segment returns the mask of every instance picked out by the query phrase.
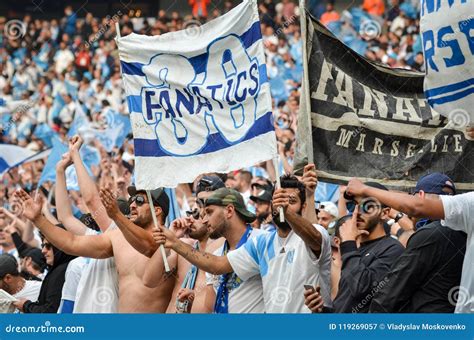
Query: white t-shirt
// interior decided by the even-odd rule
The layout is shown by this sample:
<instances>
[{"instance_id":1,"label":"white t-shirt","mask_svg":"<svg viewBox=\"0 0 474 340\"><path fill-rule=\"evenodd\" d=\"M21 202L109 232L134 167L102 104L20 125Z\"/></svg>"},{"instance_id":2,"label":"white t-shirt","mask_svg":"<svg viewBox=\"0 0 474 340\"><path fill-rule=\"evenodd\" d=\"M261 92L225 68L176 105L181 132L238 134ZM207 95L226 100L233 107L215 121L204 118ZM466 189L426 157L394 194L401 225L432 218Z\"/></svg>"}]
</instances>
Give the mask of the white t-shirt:
<instances>
[{"instance_id":1,"label":"white t-shirt","mask_svg":"<svg viewBox=\"0 0 474 340\"><path fill-rule=\"evenodd\" d=\"M264 313L264 306L262 281L260 276L255 276L247 280L243 280L233 273L227 284L230 285L228 301L228 313ZM213 286L216 293L219 286L219 276L206 273L206 283ZM258 236L268 234L264 231L259 229L252 229L251 233L248 240L254 239ZM214 252L214 255L219 256L223 256L223 246ZM238 249L243 249L245 245L243 245Z\"/></svg>"},{"instance_id":2,"label":"white t-shirt","mask_svg":"<svg viewBox=\"0 0 474 340\"><path fill-rule=\"evenodd\" d=\"M262 277L265 306L265 313L308 313L312 312L304 305L304 285L320 286L322 296L326 306L331 306L330 293L330 281L331 249L329 236L325 228L319 225L313 225L322 235L322 247L319 259L297 234L292 230L284 241L278 237L277 231L263 235L249 241L242 247L228 253L228 259L235 272L245 281L255 277Z\"/></svg>"},{"instance_id":3,"label":"white t-shirt","mask_svg":"<svg viewBox=\"0 0 474 340\"><path fill-rule=\"evenodd\" d=\"M467 234L466 251L463 264L463 268L457 303L455 313L474 313L474 272L473 268L474 258L474 191L469 193L452 196L440 195L443 204L445 219L441 221L442 225L449 226L451 229L465 232Z\"/></svg>"},{"instance_id":4,"label":"white t-shirt","mask_svg":"<svg viewBox=\"0 0 474 340\"><path fill-rule=\"evenodd\" d=\"M38 300L39 294L41 289L42 283L41 281L29 280L25 280L25 285L23 289L14 295L13 296L18 299L26 299L35 302Z\"/></svg>"},{"instance_id":5,"label":"white t-shirt","mask_svg":"<svg viewBox=\"0 0 474 340\"><path fill-rule=\"evenodd\" d=\"M65 275L65 280L62 291L61 303L58 309L58 313L60 313L63 307L63 300L67 300L75 302L78 285L82 275L83 270L87 262L87 259L83 257L79 257L69 262Z\"/></svg>"},{"instance_id":6,"label":"white t-shirt","mask_svg":"<svg viewBox=\"0 0 474 340\"><path fill-rule=\"evenodd\" d=\"M83 273L78 285L73 313L117 313L118 309L118 298L119 294L118 277L114 256L106 259L88 259L88 263L84 267ZM113 222L106 232L116 228L116 224ZM87 234L91 234L88 229Z\"/></svg>"}]
</instances>

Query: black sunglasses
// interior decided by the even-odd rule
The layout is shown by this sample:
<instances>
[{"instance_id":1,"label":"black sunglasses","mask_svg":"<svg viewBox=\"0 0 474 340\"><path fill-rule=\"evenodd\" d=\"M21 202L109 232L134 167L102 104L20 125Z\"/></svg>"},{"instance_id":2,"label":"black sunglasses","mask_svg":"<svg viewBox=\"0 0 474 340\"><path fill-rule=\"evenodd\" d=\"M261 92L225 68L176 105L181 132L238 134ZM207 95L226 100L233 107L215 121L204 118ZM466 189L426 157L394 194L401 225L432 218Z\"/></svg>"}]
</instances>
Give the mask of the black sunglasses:
<instances>
[{"instance_id":1,"label":"black sunglasses","mask_svg":"<svg viewBox=\"0 0 474 340\"><path fill-rule=\"evenodd\" d=\"M41 246L41 248L46 248L46 250L51 250L52 248L52 244L47 243L43 243Z\"/></svg>"},{"instance_id":2,"label":"black sunglasses","mask_svg":"<svg viewBox=\"0 0 474 340\"><path fill-rule=\"evenodd\" d=\"M206 199L198 198L197 197L196 202L200 208L204 208L206 204L207 199L206 201Z\"/></svg>"},{"instance_id":3,"label":"black sunglasses","mask_svg":"<svg viewBox=\"0 0 474 340\"><path fill-rule=\"evenodd\" d=\"M213 183L213 181L203 178L198 182L197 189L198 192L203 191L212 191Z\"/></svg>"},{"instance_id":4,"label":"black sunglasses","mask_svg":"<svg viewBox=\"0 0 474 340\"><path fill-rule=\"evenodd\" d=\"M197 220L198 219L200 218L200 209L196 208L195 209L188 211L186 211L186 214L188 217L192 217Z\"/></svg>"},{"instance_id":5,"label":"black sunglasses","mask_svg":"<svg viewBox=\"0 0 474 340\"><path fill-rule=\"evenodd\" d=\"M140 195L136 195L129 198L128 203L130 205L134 202L135 202L137 206L141 206L146 203L147 203L144 196Z\"/></svg>"}]
</instances>

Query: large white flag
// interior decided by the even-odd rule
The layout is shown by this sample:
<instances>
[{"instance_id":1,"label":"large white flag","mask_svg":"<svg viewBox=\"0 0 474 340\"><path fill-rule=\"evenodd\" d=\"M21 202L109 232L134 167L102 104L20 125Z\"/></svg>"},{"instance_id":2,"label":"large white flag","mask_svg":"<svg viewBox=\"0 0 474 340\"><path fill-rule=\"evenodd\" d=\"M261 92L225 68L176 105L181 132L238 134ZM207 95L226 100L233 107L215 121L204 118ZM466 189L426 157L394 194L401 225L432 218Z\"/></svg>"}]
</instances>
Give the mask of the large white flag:
<instances>
[{"instance_id":1,"label":"large white flag","mask_svg":"<svg viewBox=\"0 0 474 340\"><path fill-rule=\"evenodd\" d=\"M153 189L160 186L173 187L180 183L192 182L199 174L210 172L227 172L273 158L276 154L276 142L272 119L270 90L267 78L262 39L256 0L244 2L226 14L202 26L158 36L146 36L133 34L117 39L120 55L123 79L129 107L134 139L136 162L136 185L141 189Z\"/></svg>"},{"instance_id":2,"label":"large white flag","mask_svg":"<svg viewBox=\"0 0 474 340\"><path fill-rule=\"evenodd\" d=\"M420 25L422 36L426 71L425 84L425 95L430 105L438 112L447 117L458 127L463 127L474 124L474 16L474 0L421 0L421 16Z\"/></svg>"}]
</instances>

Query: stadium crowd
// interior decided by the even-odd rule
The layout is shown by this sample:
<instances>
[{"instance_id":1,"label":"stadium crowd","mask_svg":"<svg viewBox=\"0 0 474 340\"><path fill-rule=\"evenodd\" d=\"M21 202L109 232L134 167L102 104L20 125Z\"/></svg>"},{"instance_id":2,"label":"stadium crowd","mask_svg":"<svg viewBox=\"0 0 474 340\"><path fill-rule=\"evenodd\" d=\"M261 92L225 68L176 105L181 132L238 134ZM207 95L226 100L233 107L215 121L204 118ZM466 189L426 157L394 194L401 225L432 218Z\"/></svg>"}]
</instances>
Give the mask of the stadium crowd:
<instances>
[{"instance_id":1,"label":"stadium crowd","mask_svg":"<svg viewBox=\"0 0 474 340\"><path fill-rule=\"evenodd\" d=\"M318 181L313 163L306 166L301 177L292 174L302 75L302 46L298 7L290 0L260 2L261 27L271 88L280 167L277 172L271 161L226 174L203 174L194 183L182 184L173 192L159 188L147 194L133 187L134 152L131 131L115 145L104 145L98 135L107 129L109 111L125 116L128 110L121 78L114 23L119 20L122 37L131 33L154 35L184 29L199 29L199 24L223 14L235 5L226 0L223 13L209 2L189 0L192 16L160 10L156 17L139 20L121 12L105 18L97 18L91 13L81 17L66 5L63 19L41 20L27 14L21 21L24 35L6 29L8 18L0 18L1 42L0 85L1 143L19 145L38 152L54 146L57 139L67 144L49 180L41 181L47 158L19 165L5 173L0 184L0 283L0 306L3 312L44 313L300 313L433 312L474 312L474 281L469 263L473 263L473 193L458 195L450 177L437 173L420 178L412 196L390 191L382 185L353 180L337 189ZM361 8L352 8L338 14L333 3L317 3L309 9L340 38L359 53L390 66L423 70L417 6L408 1L365 0ZM100 159L93 164L86 162L85 146ZM78 115L85 115L87 131L76 125ZM77 184L71 185L68 171L75 168ZM150 205L155 209L159 227L155 228ZM276 174L281 172L281 188L275 188ZM325 184L332 193L318 191ZM284 221L279 218L280 208L284 211ZM376 31L366 25L369 18Z\"/></svg>"}]
</instances>

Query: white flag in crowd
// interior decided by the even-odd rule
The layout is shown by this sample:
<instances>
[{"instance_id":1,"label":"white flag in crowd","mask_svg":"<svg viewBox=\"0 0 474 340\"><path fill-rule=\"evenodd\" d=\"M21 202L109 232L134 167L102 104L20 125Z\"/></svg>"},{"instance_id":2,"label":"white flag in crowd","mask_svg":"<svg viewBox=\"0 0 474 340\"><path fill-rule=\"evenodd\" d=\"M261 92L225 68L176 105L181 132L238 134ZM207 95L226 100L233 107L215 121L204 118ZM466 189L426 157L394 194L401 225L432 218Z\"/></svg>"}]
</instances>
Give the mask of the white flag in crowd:
<instances>
[{"instance_id":1,"label":"white flag in crowd","mask_svg":"<svg viewBox=\"0 0 474 340\"><path fill-rule=\"evenodd\" d=\"M227 172L273 158L276 154L276 142L272 119L270 90L266 74L265 59L256 0L245 1L226 14L202 26L158 36L147 36L132 34L118 39L122 71L134 137L136 164L136 186L142 189L151 189L162 186L173 187L180 183L192 182L199 174L210 172Z\"/></svg>"}]
</instances>

